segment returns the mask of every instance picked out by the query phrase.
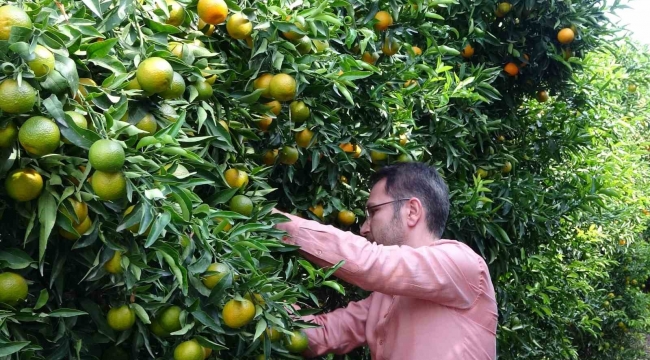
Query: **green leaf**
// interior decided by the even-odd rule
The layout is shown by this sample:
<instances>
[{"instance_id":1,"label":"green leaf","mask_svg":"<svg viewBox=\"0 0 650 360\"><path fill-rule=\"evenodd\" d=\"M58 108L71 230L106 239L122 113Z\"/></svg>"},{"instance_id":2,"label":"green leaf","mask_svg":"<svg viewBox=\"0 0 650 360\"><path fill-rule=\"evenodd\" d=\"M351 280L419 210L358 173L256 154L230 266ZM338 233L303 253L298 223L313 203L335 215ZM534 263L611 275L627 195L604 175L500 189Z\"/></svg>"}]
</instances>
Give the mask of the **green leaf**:
<instances>
[{"instance_id":1,"label":"green leaf","mask_svg":"<svg viewBox=\"0 0 650 360\"><path fill-rule=\"evenodd\" d=\"M87 47L86 51L86 55L88 59L102 58L108 56L111 52L119 40L116 38L112 39L108 39L101 42L97 42L93 43Z\"/></svg>"},{"instance_id":2,"label":"green leaf","mask_svg":"<svg viewBox=\"0 0 650 360\"><path fill-rule=\"evenodd\" d=\"M37 310L41 308L46 304L49 299L49 294L47 290L46 289L42 289L36 303L34 307L35 310Z\"/></svg>"},{"instance_id":3,"label":"green leaf","mask_svg":"<svg viewBox=\"0 0 650 360\"><path fill-rule=\"evenodd\" d=\"M192 312L192 316L198 321L212 330L218 333L224 333L223 328L211 317L208 314L201 310L197 310Z\"/></svg>"},{"instance_id":4,"label":"green leaf","mask_svg":"<svg viewBox=\"0 0 650 360\"><path fill-rule=\"evenodd\" d=\"M17 248L11 248L6 250L0 251L0 266L6 267L12 269L23 269L29 266L34 261L28 254L21 250Z\"/></svg>"},{"instance_id":5,"label":"green leaf","mask_svg":"<svg viewBox=\"0 0 650 360\"><path fill-rule=\"evenodd\" d=\"M170 223L171 219L171 214L165 210L163 213L158 214L153 224L152 229L149 234L145 243L145 247L147 248L154 244L160 236L165 228Z\"/></svg>"},{"instance_id":6,"label":"green leaf","mask_svg":"<svg viewBox=\"0 0 650 360\"><path fill-rule=\"evenodd\" d=\"M231 188L225 190L218 193L214 196L207 202L211 204L211 205L222 204L227 202L240 190L237 188Z\"/></svg>"},{"instance_id":7,"label":"green leaf","mask_svg":"<svg viewBox=\"0 0 650 360\"><path fill-rule=\"evenodd\" d=\"M101 9L101 4L100 6L99 0L82 0L86 7L92 11L99 19L103 19L103 15L100 9Z\"/></svg>"},{"instance_id":8,"label":"green leaf","mask_svg":"<svg viewBox=\"0 0 650 360\"><path fill-rule=\"evenodd\" d=\"M199 343L202 347L205 347L210 348L216 351L227 350L228 348L222 345L216 343L205 338L201 336L194 336L194 337ZM223 333L222 330L221 333Z\"/></svg>"},{"instance_id":9,"label":"green leaf","mask_svg":"<svg viewBox=\"0 0 650 360\"><path fill-rule=\"evenodd\" d=\"M76 317L74 316L88 315L88 313L86 312L74 309L64 308L60 308L49 313L48 316L50 317L61 318Z\"/></svg>"},{"instance_id":10,"label":"green leaf","mask_svg":"<svg viewBox=\"0 0 650 360\"><path fill-rule=\"evenodd\" d=\"M208 302L213 304L218 302L222 299L225 294L226 290L232 287L233 276L231 272L230 272L221 279L211 291L210 295L208 299Z\"/></svg>"},{"instance_id":11,"label":"green leaf","mask_svg":"<svg viewBox=\"0 0 650 360\"><path fill-rule=\"evenodd\" d=\"M130 308L133 309L136 314L141 321L145 324L149 324L151 323L149 317L144 308L140 305L136 303L132 303L131 305L130 303Z\"/></svg>"},{"instance_id":12,"label":"green leaf","mask_svg":"<svg viewBox=\"0 0 650 360\"><path fill-rule=\"evenodd\" d=\"M68 84L68 88L70 92L70 95L74 96L78 90L79 84L79 77L77 71L77 67L74 61L68 57L62 56L55 52L55 69L67 80Z\"/></svg>"},{"instance_id":13,"label":"green leaf","mask_svg":"<svg viewBox=\"0 0 650 360\"><path fill-rule=\"evenodd\" d=\"M38 206L38 219L40 223L39 242L39 263L42 265L44 261L45 252L47 247L49 237L56 221L57 205L56 200L52 194L46 191L39 197Z\"/></svg>"},{"instance_id":14,"label":"green leaf","mask_svg":"<svg viewBox=\"0 0 650 360\"><path fill-rule=\"evenodd\" d=\"M351 105L354 105L355 104L351 94L347 88L339 83L334 83L335 87L340 93Z\"/></svg>"},{"instance_id":15,"label":"green leaf","mask_svg":"<svg viewBox=\"0 0 650 360\"><path fill-rule=\"evenodd\" d=\"M247 224L232 230L231 235L233 237L237 236L241 234L263 230L272 228L272 225L256 224Z\"/></svg>"},{"instance_id":16,"label":"green leaf","mask_svg":"<svg viewBox=\"0 0 650 360\"><path fill-rule=\"evenodd\" d=\"M373 73L368 71L347 71L340 75L338 78L339 81L364 79L373 75Z\"/></svg>"},{"instance_id":17,"label":"green leaf","mask_svg":"<svg viewBox=\"0 0 650 360\"><path fill-rule=\"evenodd\" d=\"M8 356L12 354L16 353L30 344L30 342L28 341L18 341L14 342L8 342L0 343L0 357Z\"/></svg>"},{"instance_id":18,"label":"green leaf","mask_svg":"<svg viewBox=\"0 0 650 360\"><path fill-rule=\"evenodd\" d=\"M257 89L251 93L243 95L239 95L236 93L232 93L231 96L236 99L240 102L247 104L251 104L258 101L260 97L264 90L262 89Z\"/></svg>"},{"instance_id":19,"label":"green leaf","mask_svg":"<svg viewBox=\"0 0 650 360\"><path fill-rule=\"evenodd\" d=\"M125 74L126 70L125 66L118 60L114 58L108 57L99 58L91 59L88 61L96 65L104 68L116 74Z\"/></svg>"},{"instance_id":20,"label":"green leaf","mask_svg":"<svg viewBox=\"0 0 650 360\"><path fill-rule=\"evenodd\" d=\"M179 255L175 250L165 243L161 243L151 249L157 250L159 255L161 255L167 263L175 277L177 282L181 286L183 294L186 295L188 290L187 270L180 264Z\"/></svg>"},{"instance_id":21,"label":"green leaf","mask_svg":"<svg viewBox=\"0 0 650 360\"><path fill-rule=\"evenodd\" d=\"M338 292L343 295L345 295L345 290L341 285L334 281L328 280L322 282L323 285L330 287L334 289Z\"/></svg>"},{"instance_id":22,"label":"green leaf","mask_svg":"<svg viewBox=\"0 0 650 360\"><path fill-rule=\"evenodd\" d=\"M263 318L262 318L257 322L256 327L255 333L253 339L254 340L255 340L266 331L267 327L267 323L265 319Z\"/></svg>"},{"instance_id":23,"label":"green leaf","mask_svg":"<svg viewBox=\"0 0 650 360\"><path fill-rule=\"evenodd\" d=\"M443 45L437 47L438 52L444 55L460 55L460 51L459 51L456 49Z\"/></svg>"}]
</instances>

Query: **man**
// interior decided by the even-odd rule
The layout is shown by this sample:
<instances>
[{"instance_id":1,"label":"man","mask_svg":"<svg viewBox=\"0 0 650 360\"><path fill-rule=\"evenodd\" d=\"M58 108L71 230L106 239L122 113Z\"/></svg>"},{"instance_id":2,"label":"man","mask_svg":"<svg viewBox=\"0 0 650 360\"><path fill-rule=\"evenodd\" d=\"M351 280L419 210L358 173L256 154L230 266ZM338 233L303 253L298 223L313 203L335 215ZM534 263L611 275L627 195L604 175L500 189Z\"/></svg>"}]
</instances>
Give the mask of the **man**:
<instances>
[{"instance_id":1,"label":"man","mask_svg":"<svg viewBox=\"0 0 650 360\"><path fill-rule=\"evenodd\" d=\"M311 221L285 214L291 221L277 226L291 235L284 241L300 246L303 256L321 266L331 266L345 259L345 264L336 273L337 277L373 293L362 301L350 303L345 309L338 309L328 314L305 318L323 326L306 330L309 340L309 350L303 355L314 356L329 353L344 354L359 346L368 345L374 360L431 360L496 359L496 345L497 307L493 287L485 261L465 244L452 240L441 240L449 210L448 189L436 170L421 163L403 163L382 168L371 180L372 189L366 207L366 219L361 229L362 237Z\"/></svg>"}]
</instances>

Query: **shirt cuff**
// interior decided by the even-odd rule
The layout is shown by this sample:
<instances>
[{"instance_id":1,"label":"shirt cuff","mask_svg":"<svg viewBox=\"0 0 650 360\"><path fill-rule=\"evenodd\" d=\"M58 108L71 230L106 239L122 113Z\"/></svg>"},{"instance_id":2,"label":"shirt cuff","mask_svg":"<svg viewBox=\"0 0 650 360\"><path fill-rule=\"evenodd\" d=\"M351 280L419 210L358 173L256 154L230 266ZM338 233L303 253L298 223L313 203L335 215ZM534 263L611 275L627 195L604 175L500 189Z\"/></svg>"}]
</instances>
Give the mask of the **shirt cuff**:
<instances>
[{"instance_id":1,"label":"shirt cuff","mask_svg":"<svg viewBox=\"0 0 650 360\"><path fill-rule=\"evenodd\" d=\"M276 224L275 227L280 230L286 231L290 235L289 237L285 236L282 241L291 245L296 245L296 241L292 237L297 236L301 226L303 222L308 221L297 216L282 212L276 210L276 212L289 218L290 220L289 222L285 222Z\"/></svg>"}]
</instances>

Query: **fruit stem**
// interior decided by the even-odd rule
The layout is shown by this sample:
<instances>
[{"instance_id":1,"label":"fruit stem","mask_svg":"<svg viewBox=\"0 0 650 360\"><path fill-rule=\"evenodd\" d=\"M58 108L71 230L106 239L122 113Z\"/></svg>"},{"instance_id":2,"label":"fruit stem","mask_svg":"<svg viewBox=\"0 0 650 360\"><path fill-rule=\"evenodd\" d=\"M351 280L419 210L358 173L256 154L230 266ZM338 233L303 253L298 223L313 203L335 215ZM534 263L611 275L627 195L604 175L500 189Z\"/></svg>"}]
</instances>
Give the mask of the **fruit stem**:
<instances>
[{"instance_id":1,"label":"fruit stem","mask_svg":"<svg viewBox=\"0 0 650 360\"><path fill-rule=\"evenodd\" d=\"M57 6L61 11L67 23L68 22L69 24L69 19L66 12L64 7L63 4L58 1L55 1L55 2Z\"/></svg>"}]
</instances>

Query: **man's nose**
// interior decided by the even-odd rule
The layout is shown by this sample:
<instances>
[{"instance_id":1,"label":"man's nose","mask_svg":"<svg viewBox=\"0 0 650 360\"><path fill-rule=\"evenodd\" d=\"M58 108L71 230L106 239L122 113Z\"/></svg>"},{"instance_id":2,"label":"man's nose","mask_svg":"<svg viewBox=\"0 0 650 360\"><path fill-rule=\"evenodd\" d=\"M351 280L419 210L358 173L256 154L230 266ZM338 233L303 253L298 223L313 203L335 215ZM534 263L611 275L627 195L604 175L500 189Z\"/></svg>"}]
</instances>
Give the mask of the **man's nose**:
<instances>
[{"instance_id":1,"label":"man's nose","mask_svg":"<svg viewBox=\"0 0 650 360\"><path fill-rule=\"evenodd\" d=\"M370 227L368 219L366 219L363 224L360 230L360 232L361 236L366 237L370 232Z\"/></svg>"}]
</instances>

